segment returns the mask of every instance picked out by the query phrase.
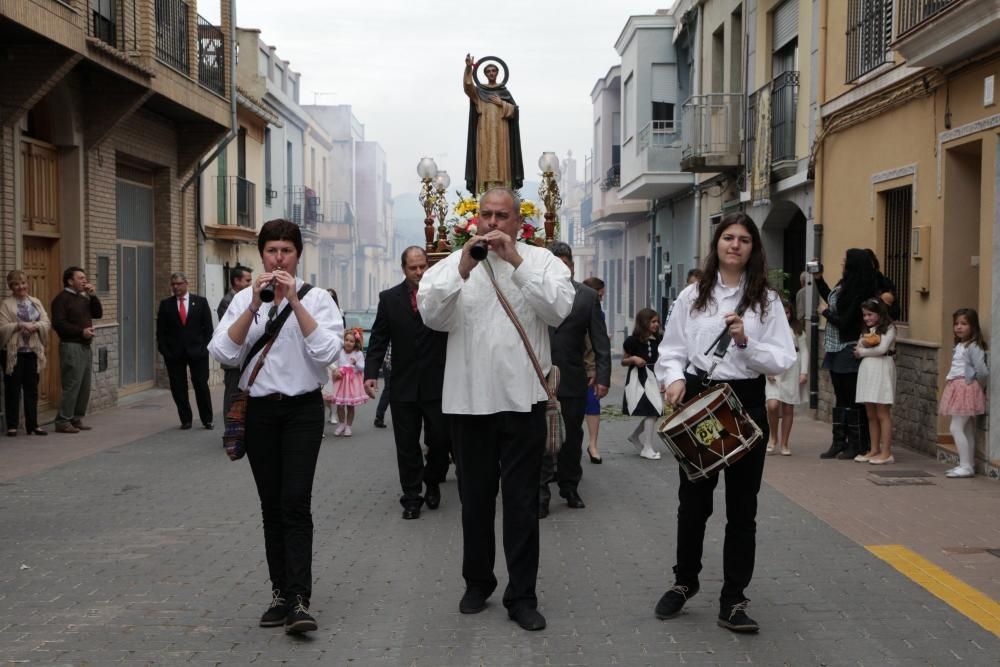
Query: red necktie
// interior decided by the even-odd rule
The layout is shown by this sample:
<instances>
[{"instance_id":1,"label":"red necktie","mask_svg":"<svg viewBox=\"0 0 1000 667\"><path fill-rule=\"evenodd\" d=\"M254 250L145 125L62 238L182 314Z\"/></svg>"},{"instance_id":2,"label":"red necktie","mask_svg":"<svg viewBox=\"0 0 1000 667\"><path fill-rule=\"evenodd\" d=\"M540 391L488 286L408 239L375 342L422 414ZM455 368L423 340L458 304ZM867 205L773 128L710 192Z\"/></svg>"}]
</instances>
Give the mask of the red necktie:
<instances>
[{"instance_id":1,"label":"red necktie","mask_svg":"<svg viewBox=\"0 0 1000 667\"><path fill-rule=\"evenodd\" d=\"M416 290L411 289L409 292L412 311L414 314L418 313L417 300L417 295Z\"/></svg>"},{"instance_id":2,"label":"red necktie","mask_svg":"<svg viewBox=\"0 0 1000 667\"><path fill-rule=\"evenodd\" d=\"M187 311L186 313L185 301L182 296L179 300L179 313L180 319L182 326L186 325Z\"/></svg>"}]
</instances>

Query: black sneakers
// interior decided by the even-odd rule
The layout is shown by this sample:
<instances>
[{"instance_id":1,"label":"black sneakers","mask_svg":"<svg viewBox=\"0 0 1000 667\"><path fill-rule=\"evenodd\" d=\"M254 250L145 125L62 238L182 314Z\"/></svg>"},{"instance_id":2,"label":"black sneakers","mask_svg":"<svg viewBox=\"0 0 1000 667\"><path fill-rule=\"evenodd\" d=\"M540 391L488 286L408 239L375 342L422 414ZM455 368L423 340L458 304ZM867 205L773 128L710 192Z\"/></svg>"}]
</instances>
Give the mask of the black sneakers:
<instances>
[{"instance_id":1,"label":"black sneakers","mask_svg":"<svg viewBox=\"0 0 1000 667\"><path fill-rule=\"evenodd\" d=\"M467 588L460 601L459 608L460 613L465 614L475 614L484 610L486 606L486 600L490 596L474 588Z\"/></svg>"},{"instance_id":2,"label":"black sneakers","mask_svg":"<svg viewBox=\"0 0 1000 667\"><path fill-rule=\"evenodd\" d=\"M655 614L658 619L663 620L673 618L679 614L687 600L694 596L700 590L697 585L690 587L682 585L674 585L672 588L665 592L658 602L655 608Z\"/></svg>"},{"instance_id":3,"label":"black sneakers","mask_svg":"<svg viewBox=\"0 0 1000 667\"><path fill-rule=\"evenodd\" d=\"M315 620L308 612L308 601L304 600L301 595L296 595L296 603L289 612L285 620L285 632L288 634L299 634L316 630L318 626Z\"/></svg>"},{"instance_id":4,"label":"black sneakers","mask_svg":"<svg viewBox=\"0 0 1000 667\"><path fill-rule=\"evenodd\" d=\"M759 631L759 624L745 613L750 600L746 599L735 604L724 607L721 611L717 622L719 626L739 633L755 633Z\"/></svg>"},{"instance_id":5,"label":"black sneakers","mask_svg":"<svg viewBox=\"0 0 1000 667\"><path fill-rule=\"evenodd\" d=\"M519 625L523 629L529 631L538 631L546 628L546 621L544 617L537 609L521 607L522 608L513 609L508 611L508 617Z\"/></svg>"},{"instance_id":6,"label":"black sneakers","mask_svg":"<svg viewBox=\"0 0 1000 667\"><path fill-rule=\"evenodd\" d=\"M272 590L273 598L269 607L262 616L259 623L260 627L276 627L284 624L289 611L289 607L286 603L285 599L279 589L276 588Z\"/></svg>"}]
</instances>

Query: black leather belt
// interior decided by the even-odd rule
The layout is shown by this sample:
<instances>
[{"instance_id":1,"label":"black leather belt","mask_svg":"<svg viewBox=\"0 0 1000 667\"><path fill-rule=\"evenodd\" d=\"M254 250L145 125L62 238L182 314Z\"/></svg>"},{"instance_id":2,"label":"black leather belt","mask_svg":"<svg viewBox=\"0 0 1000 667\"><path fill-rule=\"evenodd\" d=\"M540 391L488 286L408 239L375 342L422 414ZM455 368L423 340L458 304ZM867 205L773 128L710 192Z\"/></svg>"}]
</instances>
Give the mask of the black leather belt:
<instances>
[{"instance_id":1,"label":"black leather belt","mask_svg":"<svg viewBox=\"0 0 1000 667\"><path fill-rule=\"evenodd\" d=\"M257 400L276 401L285 401L304 400L312 398L320 394L320 390L319 389L299 395L288 395L277 392L261 396L254 396L250 398Z\"/></svg>"}]
</instances>

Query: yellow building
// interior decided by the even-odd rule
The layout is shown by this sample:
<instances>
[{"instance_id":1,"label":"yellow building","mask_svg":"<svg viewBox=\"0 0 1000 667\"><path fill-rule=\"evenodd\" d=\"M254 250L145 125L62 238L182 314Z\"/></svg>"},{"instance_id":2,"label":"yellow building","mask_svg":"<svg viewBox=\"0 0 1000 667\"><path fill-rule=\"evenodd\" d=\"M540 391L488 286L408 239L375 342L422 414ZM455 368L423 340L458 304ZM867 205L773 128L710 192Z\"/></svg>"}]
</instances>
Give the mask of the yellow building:
<instances>
[{"instance_id":1,"label":"yellow building","mask_svg":"<svg viewBox=\"0 0 1000 667\"><path fill-rule=\"evenodd\" d=\"M825 0L816 4L820 39L818 93L821 124L814 150L817 222L822 228L821 254L830 282L836 282L843 253L850 247L874 248L885 274L895 282L902 311L896 360L898 372L897 399L892 418L898 443L934 454L947 441L947 420L936 416L937 401L950 365L953 346L952 313L959 307L977 308L985 334L997 342L994 242L997 222L1000 114L996 105L995 85L1000 63L1000 6L993 0ZM1000 459L1000 445L982 417L977 458L995 477L997 469L986 462ZM995 410L1000 384L992 381ZM946 458L947 444L937 453Z\"/></svg>"}]
</instances>

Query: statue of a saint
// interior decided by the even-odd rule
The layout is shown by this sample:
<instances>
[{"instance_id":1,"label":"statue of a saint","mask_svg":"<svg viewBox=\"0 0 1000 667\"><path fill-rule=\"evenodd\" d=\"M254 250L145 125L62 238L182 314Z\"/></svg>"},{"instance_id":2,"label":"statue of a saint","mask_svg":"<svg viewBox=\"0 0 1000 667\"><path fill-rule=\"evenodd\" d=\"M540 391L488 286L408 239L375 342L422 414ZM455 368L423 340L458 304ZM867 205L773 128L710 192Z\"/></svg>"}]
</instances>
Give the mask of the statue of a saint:
<instances>
[{"instance_id":1,"label":"statue of a saint","mask_svg":"<svg viewBox=\"0 0 1000 667\"><path fill-rule=\"evenodd\" d=\"M497 58L488 58L481 61L487 63L483 69L488 83L481 84L473 78L473 56L466 54L463 88L470 99L470 105L465 176L467 189L475 196L492 186L501 186L519 189L523 184L523 169L517 105L504 83L496 84L499 68L493 61Z\"/></svg>"}]
</instances>

